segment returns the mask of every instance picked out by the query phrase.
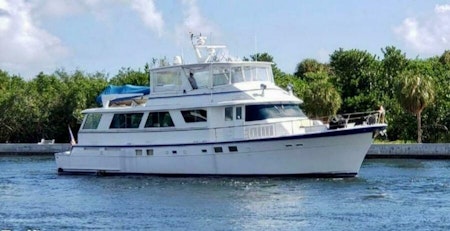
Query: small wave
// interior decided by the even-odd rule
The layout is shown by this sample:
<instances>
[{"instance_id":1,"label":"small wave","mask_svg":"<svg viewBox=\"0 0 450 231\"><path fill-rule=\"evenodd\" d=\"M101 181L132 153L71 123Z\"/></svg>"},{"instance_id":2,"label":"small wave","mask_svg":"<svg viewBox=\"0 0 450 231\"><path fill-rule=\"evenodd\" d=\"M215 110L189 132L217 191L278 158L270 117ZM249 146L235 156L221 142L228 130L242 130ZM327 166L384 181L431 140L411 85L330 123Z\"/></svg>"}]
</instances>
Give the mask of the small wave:
<instances>
[{"instance_id":1,"label":"small wave","mask_svg":"<svg viewBox=\"0 0 450 231\"><path fill-rule=\"evenodd\" d=\"M388 197L388 194L384 193L380 193L378 194L371 194L365 195L362 197L364 201L365 200L378 199L383 199Z\"/></svg>"}]
</instances>

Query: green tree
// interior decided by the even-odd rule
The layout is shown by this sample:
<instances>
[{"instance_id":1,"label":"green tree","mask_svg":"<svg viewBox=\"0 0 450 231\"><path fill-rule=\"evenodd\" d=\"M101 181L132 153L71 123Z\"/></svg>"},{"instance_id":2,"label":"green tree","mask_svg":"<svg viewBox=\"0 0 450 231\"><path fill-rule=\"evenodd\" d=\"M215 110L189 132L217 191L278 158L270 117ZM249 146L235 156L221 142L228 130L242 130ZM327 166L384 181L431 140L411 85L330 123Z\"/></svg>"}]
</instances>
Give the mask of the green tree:
<instances>
[{"instance_id":1,"label":"green tree","mask_svg":"<svg viewBox=\"0 0 450 231\"><path fill-rule=\"evenodd\" d=\"M379 91L388 98L392 98L396 95L394 94L395 88L392 83L396 81L399 77L402 72L406 69L409 63L408 59L406 58L406 54L401 51L393 46L389 46L383 49L382 48L383 58L381 64L382 69L381 72L381 76L377 84Z\"/></svg>"},{"instance_id":2,"label":"green tree","mask_svg":"<svg viewBox=\"0 0 450 231\"><path fill-rule=\"evenodd\" d=\"M448 68L450 68L450 50L446 50L440 57L439 60L442 64Z\"/></svg>"},{"instance_id":3,"label":"green tree","mask_svg":"<svg viewBox=\"0 0 450 231\"><path fill-rule=\"evenodd\" d=\"M316 81L309 82L303 96L303 108L306 114L311 117L316 118L323 117L336 114L342 104L342 100L338 92L335 88L332 83L328 81L328 77L325 72L315 73L310 72L305 75L310 79L316 79Z\"/></svg>"},{"instance_id":4,"label":"green tree","mask_svg":"<svg viewBox=\"0 0 450 231\"><path fill-rule=\"evenodd\" d=\"M274 60L273 56L272 56L266 52L262 53L258 53L251 55L250 54L250 59L249 59L245 57L244 58L245 61L250 61L248 60L255 61L270 62L274 62Z\"/></svg>"},{"instance_id":5,"label":"green tree","mask_svg":"<svg viewBox=\"0 0 450 231\"><path fill-rule=\"evenodd\" d=\"M377 94L374 93L379 76L380 63L377 58L366 51L355 50L355 49L346 51L341 48L330 55L330 67L334 74L332 80L333 84L341 94L343 102L341 110L342 113L346 113L371 110L378 107L379 99Z\"/></svg>"},{"instance_id":6,"label":"green tree","mask_svg":"<svg viewBox=\"0 0 450 231\"><path fill-rule=\"evenodd\" d=\"M62 94L63 99L59 108L59 110L56 114L60 115L59 132L60 132L58 137L65 142L69 142L69 135L67 127L69 125L75 132L81 124L83 116L81 112L87 108L98 107L96 100L96 98L104 89L108 84L106 75L99 72L92 74L87 74L79 70L71 74L69 74L63 71L56 72L55 74L60 77L66 89Z\"/></svg>"},{"instance_id":7,"label":"green tree","mask_svg":"<svg viewBox=\"0 0 450 231\"><path fill-rule=\"evenodd\" d=\"M117 85L124 85L128 84L142 86L148 86L150 85L149 78L149 72L148 65L146 65L144 69L144 71L138 70L136 71L130 68L123 68L119 71L117 75L112 78L109 82L110 84Z\"/></svg>"},{"instance_id":8,"label":"green tree","mask_svg":"<svg viewBox=\"0 0 450 231\"><path fill-rule=\"evenodd\" d=\"M294 74L296 76L303 79L305 78L307 73L312 72L312 73L323 72L329 72L329 69L327 65L321 63L314 59L304 59L304 60L297 64L296 70Z\"/></svg>"},{"instance_id":9,"label":"green tree","mask_svg":"<svg viewBox=\"0 0 450 231\"><path fill-rule=\"evenodd\" d=\"M405 110L411 113L416 116L417 120L417 142L420 143L422 142L421 115L424 108L434 101L434 89L432 81L429 77L413 71L407 71L402 74L401 80L399 82L399 89L397 97L400 104Z\"/></svg>"},{"instance_id":10,"label":"green tree","mask_svg":"<svg viewBox=\"0 0 450 231\"><path fill-rule=\"evenodd\" d=\"M291 87L294 94L295 95L301 98L302 98L307 87L307 85L305 81L301 80L294 76L289 74L284 73L278 74L280 75L275 76L275 81L276 85L282 88L287 90L290 86Z\"/></svg>"},{"instance_id":11,"label":"green tree","mask_svg":"<svg viewBox=\"0 0 450 231\"><path fill-rule=\"evenodd\" d=\"M22 138L16 135L27 131L27 128L30 124L29 120L33 117L29 115L33 105L30 105L31 98L27 96L26 82L18 76L11 76L6 72L0 70L0 128L0 142L16 142Z\"/></svg>"},{"instance_id":12,"label":"green tree","mask_svg":"<svg viewBox=\"0 0 450 231\"><path fill-rule=\"evenodd\" d=\"M415 131L414 120L410 120L396 99L396 85L392 83L397 82L402 72L406 70L410 62L406 57L405 53L393 46L388 46L381 50L383 54L383 58L381 61L381 70L373 91L375 93L378 100L378 104L383 106L387 111L387 115L386 120L389 125L387 129L388 138L392 140L402 139L409 140L411 139L409 134L413 134Z\"/></svg>"},{"instance_id":13,"label":"green tree","mask_svg":"<svg viewBox=\"0 0 450 231\"><path fill-rule=\"evenodd\" d=\"M422 135L423 142L450 142L450 135L448 131L450 127L450 66L440 62L440 57L434 57L423 60L414 60L412 63L418 66L417 70L420 70L423 75L430 76L433 81L435 95L433 103L424 110L422 114L422 123L426 125L423 128L423 137Z\"/></svg>"},{"instance_id":14,"label":"green tree","mask_svg":"<svg viewBox=\"0 0 450 231\"><path fill-rule=\"evenodd\" d=\"M32 102L35 107L29 108L30 111L33 115L33 126L29 127L31 131L33 131L36 137L29 137L30 141L34 142L43 138L47 139L51 138L55 138L56 129L51 118L54 114L53 111L59 106L62 99L60 95L64 90L62 87L61 81L54 75L48 75L41 72L33 79L27 84L29 89L27 94L32 97Z\"/></svg>"}]
</instances>

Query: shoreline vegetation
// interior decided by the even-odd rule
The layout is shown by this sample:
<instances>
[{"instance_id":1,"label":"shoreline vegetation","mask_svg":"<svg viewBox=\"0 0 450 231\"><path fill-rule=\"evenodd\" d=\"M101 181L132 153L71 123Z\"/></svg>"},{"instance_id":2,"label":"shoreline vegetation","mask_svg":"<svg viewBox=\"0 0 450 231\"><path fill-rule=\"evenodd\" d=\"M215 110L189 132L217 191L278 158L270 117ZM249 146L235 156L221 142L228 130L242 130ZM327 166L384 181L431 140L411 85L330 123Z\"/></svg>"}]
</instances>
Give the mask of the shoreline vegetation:
<instances>
[{"instance_id":1,"label":"shoreline vegetation","mask_svg":"<svg viewBox=\"0 0 450 231\"><path fill-rule=\"evenodd\" d=\"M330 63L322 63L312 59L305 59L298 63L295 73L291 74L283 72L278 68L273 57L267 53L258 53L242 59L274 62L272 68L277 85L284 88L291 87L296 95L304 101L302 108L307 115L313 118L319 118L329 115L378 110L382 106L386 112L387 136L377 136L376 144L395 144L413 142L422 143L450 143L450 50L445 51L442 55L424 59L408 59L402 51L392 46L382 48L382 58L365 51L354 49L349 50L339 49L330 54ZM79 70L69 73L62 69L50 74L40 73L30 80L24 80L21 76L11 75L0 68L0 127L0 143L35 143L42 139L55 139L55 143L68 143L70 139L68 127L77 132L82 120L81 110L98 106L95 100L97 95L109 85L122 85L127 84L148 86L150 65L146 63L143 69L122 68L117 74L111 77L103 72L87 73Z\"/></svg>"}]
</instances>

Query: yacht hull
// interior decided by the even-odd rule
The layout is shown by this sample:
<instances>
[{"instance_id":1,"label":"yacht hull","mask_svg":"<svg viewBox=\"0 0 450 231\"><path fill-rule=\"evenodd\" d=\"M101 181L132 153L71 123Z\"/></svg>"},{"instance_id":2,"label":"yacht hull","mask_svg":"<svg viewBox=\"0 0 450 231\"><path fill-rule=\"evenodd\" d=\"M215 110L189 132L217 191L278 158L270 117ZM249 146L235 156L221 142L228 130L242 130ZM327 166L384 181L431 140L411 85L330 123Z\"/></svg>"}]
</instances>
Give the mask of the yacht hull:
<instances>
[{"instance_id":1,"label":"yacht hull","mask_svg":"<svg viewBox=\"0 0 450 231\"><path fill-rule=\"evenodd\" d=\"M366 126L368 127L333 130L329 130L325 132L303 135L265 138L261 139L206 143L163 145L112 145L104 146L100 145L92 146L75 145L70 152L60 153L55 154L58 173L130 174L196 175L234 175L247 176L262 175L266 176L289 175L354 176L358 173L365 156L372 142L373 132L383 128L382 126Z\"/></svg>"}]
</instances>

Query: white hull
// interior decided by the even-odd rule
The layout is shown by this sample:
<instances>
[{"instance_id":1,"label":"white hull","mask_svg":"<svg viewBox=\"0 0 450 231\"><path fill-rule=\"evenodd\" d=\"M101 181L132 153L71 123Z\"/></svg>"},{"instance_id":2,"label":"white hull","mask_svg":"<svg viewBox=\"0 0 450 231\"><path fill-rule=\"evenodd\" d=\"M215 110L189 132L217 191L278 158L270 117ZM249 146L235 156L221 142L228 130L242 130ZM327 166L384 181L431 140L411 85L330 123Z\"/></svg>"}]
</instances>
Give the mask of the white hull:
<instances>
[{"instance_id":1,"label":"white hull","mask_svg":"<svg viewBox=\"0 0 450 231\"><path fill-rule=\"evenodd\" d=\"M129 146L74 146L70 152L55 154L58 171L62 173L89 173L112 174L160 174L185 175L312 175L353 176L357 174L368 150L372 142L372 133L378 126L338 130L314 135L271 138L265 139L218 143L166 145L141 146L137 145ZM214 149L222 148L222 153ZM148 154L147 150L152 150Z\"/></svg>"}]
</instances>

